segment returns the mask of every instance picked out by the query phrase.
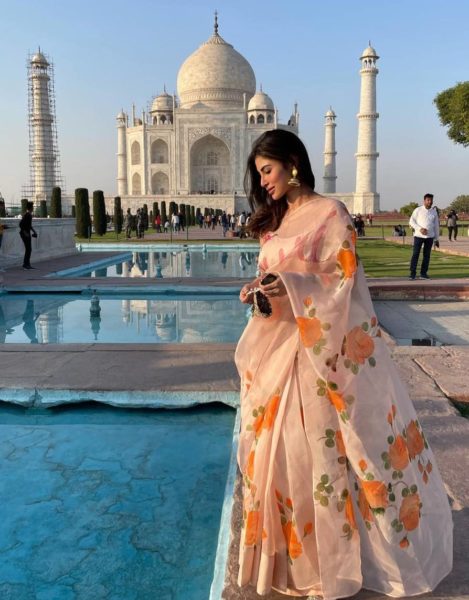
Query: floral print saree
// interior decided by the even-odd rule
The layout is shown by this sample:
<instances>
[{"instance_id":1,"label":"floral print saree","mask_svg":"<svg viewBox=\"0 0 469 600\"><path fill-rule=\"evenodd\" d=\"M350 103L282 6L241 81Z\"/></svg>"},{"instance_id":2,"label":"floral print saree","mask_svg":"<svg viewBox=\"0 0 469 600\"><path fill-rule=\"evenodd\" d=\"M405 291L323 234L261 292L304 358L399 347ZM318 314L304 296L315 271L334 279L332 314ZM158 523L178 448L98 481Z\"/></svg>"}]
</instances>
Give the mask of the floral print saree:
<instances>
[{"instance_id":1,"label":"floral print saree","mask_svg":"<svg viewBox=\"0 0 469 600\"><path fill-rule=\"evenodd\" d=\"M288 293L272 300L272 317L252 317L239 342L235 358L241 379L241 428L238 460L243 479L243 516L238 584L252 584L262 596L273 589L292 596L321 595L327 600L351 596L363 587L395 597L419 594L433 589L452 569L452 522L448 500L438 469L407 392L401 382L380 333L363 271L355 253L355 233L348 213L342 203L319 195L285 218L277 231L263 235L259 260L260 272L279 272Z\"/></svg>"}]
</instances>

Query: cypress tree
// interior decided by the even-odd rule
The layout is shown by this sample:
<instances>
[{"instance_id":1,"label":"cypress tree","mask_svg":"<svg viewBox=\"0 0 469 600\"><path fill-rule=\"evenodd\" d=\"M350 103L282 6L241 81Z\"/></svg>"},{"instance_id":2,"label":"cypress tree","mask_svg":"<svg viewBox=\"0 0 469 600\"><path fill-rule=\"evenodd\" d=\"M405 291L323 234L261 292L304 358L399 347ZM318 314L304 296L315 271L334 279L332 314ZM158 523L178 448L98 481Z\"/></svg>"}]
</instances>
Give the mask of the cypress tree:
<instances>
[{"instance_id":1,"label":"cypress tree","mask_svg":"<svg viewBox=\"0 0 469 600\"><path fill-rule=\"evenodd\" d=\"M71 210L71 214L72 218L76 218L76 209L75 205L72 205Z\"/></svg>"},{"instance_id":2,"label":"cypress tree","mask_svg":"<svg viewBox=\"0 0 469 600\"><path fill-rule=\"evenodd\" d=\"M158 202L153 202L153 208L152 225L155 230L156 228L155 220L159 213L158 204Z\"/></svg>"},{"instance_id":3,"label":"cypress tree","mask_svg":"<svg viewBox=\"0 0 469 600\"><path fill-rule=\"evenodd\" d=\"M0 217L6 217L5 201L2 199L0 199Z\"/></svg>"},{"instance_id":4,"label":"cypress tree","mask_svg":"<svg viewBox=\"0 0 469 600\"><path fill-rule=\"evenodd\" d=\"M52 190L50 210L50 218L62 218L61 190L61 187L54 187Z\"/></svg>"},{"instance_id":5,"label":"cypress tree","mask_svg":"<svg viewBox=\"0 0 469 600\"><path fill-rule=\"evenodd\" d=\"M167 219L166 205L166 201L162 200L164 201L161 201L161 215L162 223L163 227Z\"/></svg>"},{"instance_id":6,"label":"cypress tree","mask_svg":"<svg viewBox=\"0 0 469 600\"><path fill-rule=\"evenodd\" d=\"M122 232L122 228L123 222L122 217L121 200L120 196L118 196L114 198L114 227L117 234L119 234Z\"/></svg>"},{"instance_id":7,"label":"cypress tree","mask_svg":"<svg viewBox=\"0 0 469 600\"><path fill-rule=\"evenodd\" d=\"M192 225L191 218L191 216L190 205L185 205L185 215L184 213L185 219L185 226L188 227Z\"/></svg>"},{"instance_id":8,"label":"cypress tree","mask_svg":"<svg viewBox=\"0 0 469 600\"><path fill-rule=\"evenodd\" d=\"M104 195L101 190L97 190L93 192L93 220L95 233L101 236L105 234L107 229L105 206Z\"/></svg>"},{"instance_id":9,"label":"cypress tree","mask_svg":"<svg viewBox=\"0 0 469 600\"><path fill-rule=\"evenodd\" d=\"M91 221L90 218L89 199L88 190L85 188L77 188L75 191L76 224L76 232L78 237L87 238Z\"/></svg>"},{"instance_id":10,"label":"cypress tree","mask_svg":"<svg viewBox=\"0 0 469 600\"><path fill-rule=\"evenodd\" d=\"M192 205L190 206L191 216L191 225L193 226L197 225L196 224L195 207Z\"/></svg>"},{"instance_id":11,"label":"cypress tree","mask_svg":"<svg viewBox=\"0 0 469 600\"><path fill-rule=\"evenodd\" d=\"M47 218L47 204L46 200L41 200L40 202L39 213L39 217L42 218Z\"/></svg>"}]
</instances>

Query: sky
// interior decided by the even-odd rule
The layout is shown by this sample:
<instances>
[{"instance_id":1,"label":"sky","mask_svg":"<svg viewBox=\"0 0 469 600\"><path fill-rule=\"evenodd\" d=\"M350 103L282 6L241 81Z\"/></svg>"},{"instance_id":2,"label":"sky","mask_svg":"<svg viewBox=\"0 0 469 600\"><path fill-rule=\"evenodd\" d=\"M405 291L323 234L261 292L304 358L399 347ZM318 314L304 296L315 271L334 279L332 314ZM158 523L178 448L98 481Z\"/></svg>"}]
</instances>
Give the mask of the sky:
<instances>
[{"instance_id":1,"label":"sky","mask_svg":"<svg viewBox=\"0 0 469 600\"><path fill-rule=\"evenodd\" d=\"M165 85L169 94L176 91L177 73L184 60L212 35L214 10L219 10L219 34L251 63L258 83L278 107L280 121L286 123L297 101L300 114L300 136L307 146L318 183L317 190L322 191L324 114L331 105L337 115L337 193L354 191L360 81L360 55L370 40L378 55L377 101L378 109L378 185L382 210L392 210L412 201L420 201L427 192L435 194L435 204L444 209L457 195L469 193L469 149L453 144L440 124L433 99L439 92L469 78L468 0L380 0L369 2L303 0L256 3L251 0L67 0L61 3L56 0L0 0L0 37L2 44L0 103L0 192L8 204L20 202L22 186L29 184L26 58L39 47L54 62L58 141L63 175L68 193L79 187L104 190L108 195L116 195L117 113L122 109L130 113L133 102L139 114Z\"/></svg>"}]
</instances>

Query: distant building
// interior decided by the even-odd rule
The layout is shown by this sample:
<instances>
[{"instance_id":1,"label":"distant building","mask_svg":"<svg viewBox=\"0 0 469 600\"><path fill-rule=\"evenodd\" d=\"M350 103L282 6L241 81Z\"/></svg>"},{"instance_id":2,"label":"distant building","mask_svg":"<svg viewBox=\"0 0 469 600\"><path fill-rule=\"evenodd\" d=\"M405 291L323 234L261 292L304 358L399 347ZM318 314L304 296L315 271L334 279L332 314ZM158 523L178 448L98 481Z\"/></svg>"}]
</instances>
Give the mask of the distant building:
<instances>
[{"instance_id":1,"label":"distant building","mask_svg":"<svg viewBox=\"0 0 469 600\"><path fill-rule=\"evenodd\" d=\"M164 92L154 98L149 111L136 116L134 107L130 116L122 110L117 116L118 143L117 162L117 193L122 199L123 208L130 207L134 210L143 204L161 200L181 202L199 207L219 208L232 212L247 208L243 185L247 158L254 141L266 130L280 128L299 133L299 115L296 103L287 124L279 123L277 110L272 100L261 88L256 91L256 77L248 61L219 35L216 15L213 35L183 62L177 77L177 97ZM379 196L376 189L376 96L377 54L370 45L361 56L361 86L357 159L356 192L336 193L335 113L331 109L326 115L324 193L341 198L352 212L373 213L379 210Z\"/></svg>"}]
</instances>

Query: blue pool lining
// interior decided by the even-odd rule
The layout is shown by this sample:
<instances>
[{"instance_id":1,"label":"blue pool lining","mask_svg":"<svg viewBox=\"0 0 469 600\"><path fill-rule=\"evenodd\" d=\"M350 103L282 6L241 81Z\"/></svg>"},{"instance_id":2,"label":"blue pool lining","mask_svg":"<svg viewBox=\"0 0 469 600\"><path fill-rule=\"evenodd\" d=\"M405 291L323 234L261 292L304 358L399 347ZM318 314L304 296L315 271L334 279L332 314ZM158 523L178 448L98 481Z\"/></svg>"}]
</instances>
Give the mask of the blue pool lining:
<instances>
[{"instance_id":1,"label":"blue pool lining","mask_svg":"<svg viewBox=\"0 0 469 600\"><path fill-rule=\"evenodd\" d=\"M234 493L237 471L237 456L241 416L239 408L237 409L233 433L232 447L223 503L219 532L217 549L215 559L213 580L211 586L209 600L221 600L224 586L229 551L231 539L231 528L232 514L234 502Z\"/></svg>"},{"instance_id":2,"label":"blue pool lining","mask_svg":"<svg viewBox=\"0 0 469 600\"><path fill-rule=\"evenodd\" d=\"M234 391L131 391L75 390L32 388L0 388L0 402L10 403L26 407L49 408L68 404L94 401L121 408L142 408L181 409L218 402L235 409L239 408L239 393Z\"/></svg>"}]
</instances>

